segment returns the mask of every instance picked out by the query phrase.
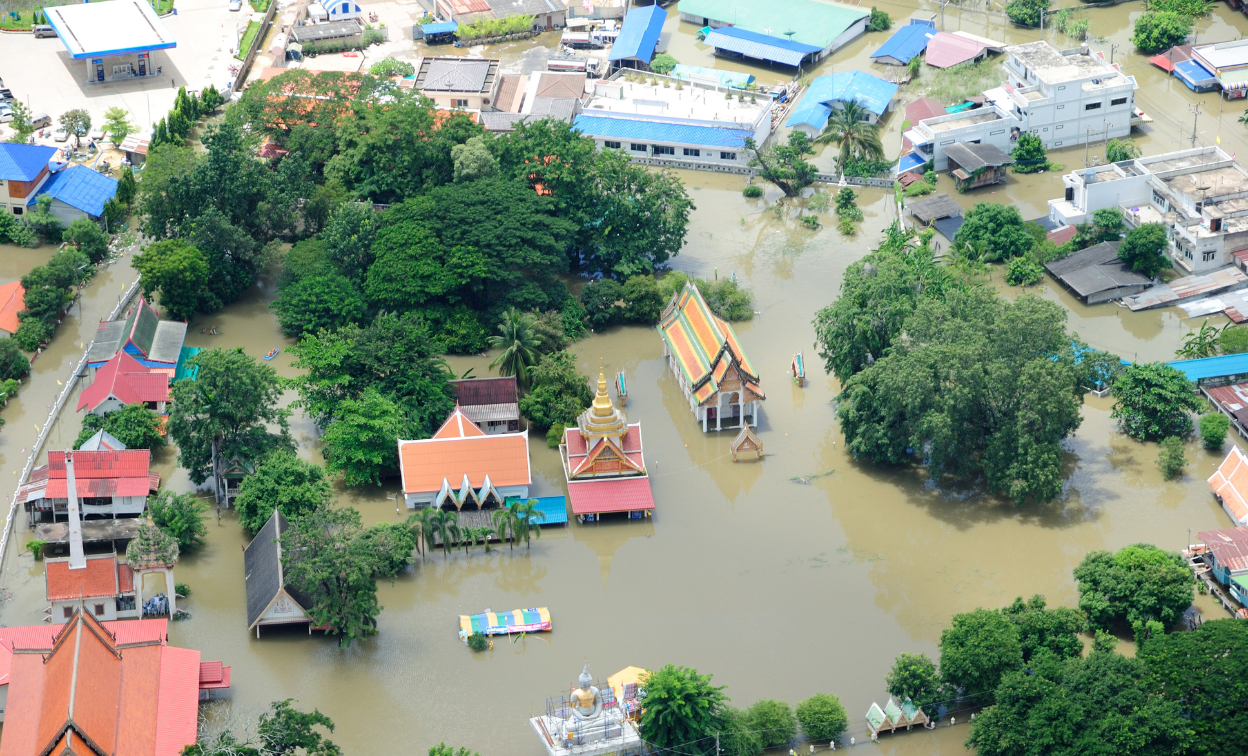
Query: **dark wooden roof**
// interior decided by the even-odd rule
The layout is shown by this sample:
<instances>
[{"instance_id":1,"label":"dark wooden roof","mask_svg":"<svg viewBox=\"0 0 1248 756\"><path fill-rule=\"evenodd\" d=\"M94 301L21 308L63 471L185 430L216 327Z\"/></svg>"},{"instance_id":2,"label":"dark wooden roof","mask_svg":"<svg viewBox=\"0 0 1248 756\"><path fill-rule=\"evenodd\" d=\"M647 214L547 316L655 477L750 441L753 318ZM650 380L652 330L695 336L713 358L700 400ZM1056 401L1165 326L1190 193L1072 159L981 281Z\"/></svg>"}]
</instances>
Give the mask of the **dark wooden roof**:
<instances>
[{"instance_id":1,"label":"dark wooden roof","mask_svg":"<svg viewBox=\"0 0 1248 756\"><path fill-rule=\"evenodd\" d=\"M1150 278L1131 269L1126 263L1119 259L1117 253L1120 242L1104 242L1071 254L1064 258L1047 263L1045 267L1050 273L1072 289L1081 297L1126 286L1146 285L1152 282Z\"/></svg>"},{"instance_id":2,"label":"dark wooden roof","mask_svg":"<svg viewBox=\"0 0 1248 756\"><path fill-rule=\"evenodd\" d=\"M482 405L505 404L516 404L518 400L516 380L514 376L492 378L475 378L449 381L459 404L464 407Z\"/></svg>"},{"instance_id":3,"label":"dark wooden roof","mask_svg":"<svg viewBox=\"0 0 1248 756\"><path fill-rule=\"evenodd\" d=\"M907 203L906 209L921 222L926 224L934 220L964 214L963 208L951 197L947 194L942 193L918 201Z\"/></svg>"},{"instance_id":4,"label":"dark wooden roof","mask_svg":"<svg viewBox=\"0 0 1248 756\"><path fill-rule=\"evenodd\" d=\"M995 167L1015 163L1014 159L994 145L985 143L957 143L945 147L945 153L947 157L955 162L966 172L973 172L985 167Z\"/></svg>"},{"instance_id":5,"label":"dark wooden roof","mask_svg":"<svg viewBox=\"0 0 1248 756\"><path fill-rule=\"evenodd\" d=\"M248 629L253 628L283 587L285 582L281 560L280 536L289 528L289 524L279 510L274 510L273 514L245 549L244 554ZM310 605L307 597L285 585L287 594L305 610Z\"/></svg>"}]
</instances>

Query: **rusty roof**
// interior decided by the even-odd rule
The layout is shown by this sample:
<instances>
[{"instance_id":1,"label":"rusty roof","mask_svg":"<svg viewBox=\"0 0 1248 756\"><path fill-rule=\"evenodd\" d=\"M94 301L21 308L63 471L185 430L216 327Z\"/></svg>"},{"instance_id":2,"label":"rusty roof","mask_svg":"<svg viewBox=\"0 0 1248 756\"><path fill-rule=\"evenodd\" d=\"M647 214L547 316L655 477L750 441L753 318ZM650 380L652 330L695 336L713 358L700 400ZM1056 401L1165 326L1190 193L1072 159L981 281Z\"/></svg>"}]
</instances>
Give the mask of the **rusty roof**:
<instances>
[{"instance_id":1,"label":"rusty roof","mask_svg":"<svg viewBox=\"0 0 1248 756\"><path fill-rule=\"evenodd\" d=\"M462 408L476 405L513 404L518 402L517 384L514 375L504 377L478 378L454 380L448 381L454 392L458 403Z\"/></svg>"},{"instance_id":2,"label":"rusty roof","mask_svg":"<svg viewBox=\"0 0 1248 756\"><path fill-rule=\"evenodd\" d=\"M1215 530L1198 533L1197 537L1208 546L1216 561L1232 572L1248 571L1248 528L1236 528Z\"/></svg>"}]
</instances>

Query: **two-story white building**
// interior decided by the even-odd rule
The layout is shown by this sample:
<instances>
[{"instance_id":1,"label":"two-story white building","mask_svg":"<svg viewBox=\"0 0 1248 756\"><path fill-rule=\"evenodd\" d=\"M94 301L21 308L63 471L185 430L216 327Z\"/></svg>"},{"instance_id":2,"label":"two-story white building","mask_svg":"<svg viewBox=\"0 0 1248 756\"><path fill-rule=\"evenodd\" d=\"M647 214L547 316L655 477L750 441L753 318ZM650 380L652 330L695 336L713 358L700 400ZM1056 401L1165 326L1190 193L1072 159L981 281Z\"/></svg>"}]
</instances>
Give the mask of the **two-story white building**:
<instances>
[{"instance_id":1,"label":"two-story white building","mask_svg":"<svg viewBox=\"0 0 1248 756\"><path fill-rule=\"evenodd\" d=\"M1236 263L1236 253L1248 250L1248 172L1219 147L1210 146L1145 157L1074 171L1064 176L1064 197L1049 201L1049 218L1058 224L1072 226L1091 221L1096 210L1119 207L1130 227L1146 223L1160 223L1165 225L1170 242L1168 253L1178 267L1187 273L1202 273Z\"/></svg>"}]
</instances>

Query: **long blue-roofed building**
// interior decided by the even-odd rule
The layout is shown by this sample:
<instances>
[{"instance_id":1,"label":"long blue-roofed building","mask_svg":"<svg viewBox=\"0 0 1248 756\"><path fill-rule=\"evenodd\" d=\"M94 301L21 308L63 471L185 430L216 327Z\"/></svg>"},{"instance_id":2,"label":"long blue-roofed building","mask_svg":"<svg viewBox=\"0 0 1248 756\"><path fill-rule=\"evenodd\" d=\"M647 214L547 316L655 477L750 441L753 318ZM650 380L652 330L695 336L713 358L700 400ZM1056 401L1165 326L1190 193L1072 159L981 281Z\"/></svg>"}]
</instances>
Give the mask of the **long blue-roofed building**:
<instances>
[{"instance_id":1,"label":"long blue-roofed building","mask_svg":"<svg viewBox=\"0 0 1248 756\"><path fill-rule=\"evenodd\" d=\"M714 48L717 55L784 64L789 66L798 67L808 58L812 58L823 48L734 27L722 27L711 31L704 42Z\"/></svg>"},{"instance_id":2,"label":"long blue-roofed building","mask_svg":"<svg viewBox=\"0 0 1248 756\"><path fill-rule=\"evenodd\" d=\"M899 88L897 84L890 83L865 72L856 70L818 77L813 80L786 122L786 126L803 132L813 138L822 132L834 109L842 108L845 101L856 101L866 110L868 122L875 123L892 108Z\"/></svg>"},{"instance_id":3,"label":"long blue-roofed building","mask_svg":"<svg viewBox=\"0 0 1248 756\"><path fill-rule=\"evenodd\" d=\"M712 29L706 41L720 54L735 54L788 66L808 65L820 60L864 33L871 13L862 7L821 0L680 0L679 11L681 20ZM734 31L724 32L728 27Z\"/></svg>"},{"instance_id":4,"label":"long blue-roofed building","mask_svg":"<svg viewBox=\"0 0 1248 756\"><path fill-rule=\"evenodd\" d=\"M647 69L655 54L663 26L667 18L667 12L656 4L631 9L625 17L619 34L609 53L608 58L612 65L633 68Z\"/></svg>"}]
</instances>

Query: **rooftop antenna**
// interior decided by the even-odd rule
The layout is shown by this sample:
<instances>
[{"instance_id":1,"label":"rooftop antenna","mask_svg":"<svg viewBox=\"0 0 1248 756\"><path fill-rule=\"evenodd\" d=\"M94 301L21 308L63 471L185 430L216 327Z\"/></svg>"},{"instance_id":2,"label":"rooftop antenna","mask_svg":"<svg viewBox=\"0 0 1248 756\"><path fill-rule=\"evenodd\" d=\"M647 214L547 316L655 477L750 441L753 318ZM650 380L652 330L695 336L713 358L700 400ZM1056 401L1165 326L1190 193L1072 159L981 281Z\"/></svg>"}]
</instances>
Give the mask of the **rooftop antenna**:
<instances>
[{"instance_id":1,"label":"rooftop antenna","mask_svg":"<svg viewBox=\"0 0 1248 756\"><path fill-rule=\"evenodd\" d=\"M78 498L76 494L76 483L73 462L73 453L66 451L65 458L68 498L68 519L70 548L69 569L85 569L87 565L84 552Z\"/></svg>"}]
</instances>

